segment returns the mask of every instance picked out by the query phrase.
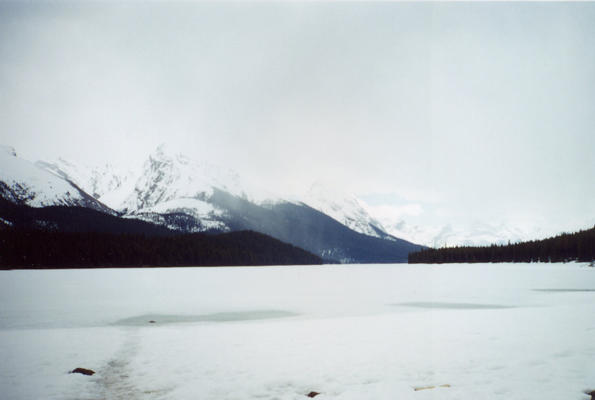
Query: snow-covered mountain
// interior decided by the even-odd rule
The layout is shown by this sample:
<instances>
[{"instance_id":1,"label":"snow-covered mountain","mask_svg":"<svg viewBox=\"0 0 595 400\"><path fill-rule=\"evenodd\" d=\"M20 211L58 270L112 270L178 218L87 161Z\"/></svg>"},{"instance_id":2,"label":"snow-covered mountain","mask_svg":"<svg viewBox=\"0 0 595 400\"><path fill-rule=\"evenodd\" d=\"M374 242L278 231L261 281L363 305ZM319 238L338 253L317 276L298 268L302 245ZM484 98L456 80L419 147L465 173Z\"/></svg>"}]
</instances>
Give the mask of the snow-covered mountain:
<instances>
[{"instance_id":1,"label":"snow-covered mountain","mask_svg":"<svg viewBox=\"0 0 595 400\"><path fill-rule=\"evenodd\" d=\"M237 172L202 161L193 160L182 154L171 152L162 144L146 160L133 188L119 205L114 205L115 208L125 213L127 217L141 219L167 225L173 229L183 229L187 231L205 231L210 230L227 231L231 230L227 210L212 199L217 191L224 192L232 196L257 205L272 204L282 201L265 190L243 182Z\"/></svg>"},{"instance_id":2,"label":"snow-covered mountain","mask_svg":"<svg viewBox=\"0 0 595 400\"><path fill-rule=\"evenodd\" d=\"M204 162L193 160L181 154L171 152L164 146L160 146L147 159L138 174L122 173L109 164L99 167L89 167L62 159L50 162L43 161L34 164L21 160L28 168L14 167L25 175L17 187L14 179L0 179L7 182L14 188L27 187L26 193L36 193L37 203L30 202L25 204L40 206L57 204L66 205L81 205L98 209L98 204L108 212L117 213L127 219L136 219L150 222L183 232L221 232L243 230L255 230L300 247L326 258L346 262L404 262L409 251L416 250L418 246L389 235L378 221L372 217L357 198L315 187L301 199L288 201L255 184L249 184L233 171ZM34 189L32 170L53 182L53 187L62 187L61 193L78 193L81 198L93 201L85 203L69 197L56 196L52 202L42 197L50 190Z\"/></svg>"},{"instance_id":3,"label":"snow-covered mountain","mask_svg":"<svg viewBox=\"0 0 595 400\"><path fill-rule=\"evenodd\" d=\"M392 236L388 233L379 220L373 217L368 211L364 202L359 199L354 195L345 193L337 189L330 189L331 185L318 182L313 184L308 192L301 201L305 204L331 217L344 225L357 232L374 237L386 239L392 239Z\"/></svg>"},{"instance_id":4,"label":"snow-covered mountain","mask_svg":"<svg viewBox=\"0 0 595 400\"><path fill-rule=\"evenodd\" d=\"M320 183L314 184L305 195L286 200L257 184L249 183L234 171L201 161L193 160L182 154L171 152L166 145L160 145L146 160L140 172L122 171L110 164L92 167L60 158L54 161L37 161L37 165L75 184L100 201L115 210L122 212L128 217L137 218L162 223L164 214L186 214L199 221L191 230L199 231L212 229L230 230L222 221L225 211L212 203L211 199L216 189L259 205L268 206L282 202L290 202L307 205L331 217L354 231L374 237L383 238L391 238L378 220L371 216L364 203L356 197Z\"/></svg>"},{"instance_id":5,"label":"snow-covered mountain","mask_svg":"<svg viewBox=\"0 0 595 400\"><path fill-rule=\"evenodd\" d=\"M112 211L76 185L39 167L33 163L19 157L13 147L0 146L0 197L15 204L27 205L32 207L61 206L79 206L94 209L99 211L111 213Z\"/></svg>"},{"instance_id":6,"label":"snow-covered mountain","mask_svg":"<svg viewBox=\"0 0 595 400\"><path fill-rule=\"evenodd\" d=\"M215 188L221 189L238 196L245 196L239 183L239 177L231 171L223 170L207 164L191 160L182 154L171 154L166 151L164 146L160 146L154 153L150 155L144 164L141 175L136 181L133 192L129 194L120 208L129 212L137 212L173 201L183 199L205 200L211 197ZM165 212L168 208L162 206L160 210Z\"/></svg>"},{"instance_id":7,"label":"snow-covered mountain","mask_svg":"<svg viewBox=\"0 0 595 400\"><path fill-rule=\"evenodd\" d=\"M234 171L203 162L194 161L181 154L173 154L162 144L146 161L132 192L121 205L113 206L130 216L164 224L163 215L173 214L190 216L197 221L191 229L198 231L213 229L222 230L232 230L229 220L229 210L214 199L215 192L220 191L254 204L269 207L282 203L289 203L308 206L332 218L355 232L378 238L393 240L395 238L386 232L381 223L370 215L363 202L353 196L319 183L313 185L309 191L302 197L286 200L257 185L249 185ZM171 227L176 228L175 220Z\"/></svg>"},{"instance_id":8,"label":"snow-covered mountain","mask_svg":"<svg viewBox=\"0 0 595 400\"><path fill-rule=\"evenodd\" d=\"M430 247L459 246L484 246L494 244L505 244L509 242L516 242L548 237L550 234L540 231L536 229L529 232L513 227L503 223L497 224L492 224L478 221L464 226L450 223L430 225L423 225L417 224L406 218L402 218L398 220L388 218L382 219L383 226L390 234L412 242L417 243Z\"/></svg>"},{"instance_id":9,"label":"snow-covered mountain","mask_svg":"<svg viewBox=\"0 0 595 400\"><path fill-rule=\"evenodd\" d=\"M320 183L315 183L306 194L287 200L256 184L250 184L234 171L204 162L192 160L184 155L170 151L166 145L161 145L147 158L140 172L122 171L110 164L92 167L60 158L53 161L38 161L36 165L75 184L101 202L131 218L136 218L163 224L175 229L181 221L180 216L184 215L183 228L192 231L219 230L224 231L232 229L225 222L226 211L211 200L217 189L258 205L270 207L275 204L286 202L306 205L327 215L354 231L374 237L393 240L377 218L372 217L363 202L354 196ZM178 215L173 220L165 215ZM188 217L195 222L188 224Z\"/></svg>"},{"instance_id":10,"label":"snow-covered mountain","mask_svg":"<svg viewBox=\"0 0 595 400\"><path fill-rule=\"evenodd\" d=\"M331 184L316 184L302 196L294 196L289 200L245 179L232 170L202 161L193 160L162 145L151 154L137 171L126 171L107 163L100 166L90 166L59 158L53 161L40 161L33 163L18 157L16 151L10 147L0 147L0 197L13 203L37 207L57 205L85 207L130 219L146 221L184 232L222 232L246 229L262 232L305 248L324 257L350 262L373 259L370 249L362 249L357 234L383 241L406 241L432 247L459 245L483 245L520 241L551 236L551 232L543 232L537 229L524 231L503 223L474 222L461 225L426 217L418 218L416 212L399 210L403 205L386 210L382 204L369 205L366 201L337 189ZM426 205L417 205L422 210Z\"/></svg>"},{"instance_id":11,"label":"snow-covered mountain","mask_svg":"<svg viewBox=\"0 0 595 400\"><path fill-rule=\"evenodd\" d=\"M115 210L120 208L124 200L134 188L136 175L133 171L127 170L121 170L109 163L98 166L92 166L76 163L59 157L56 161L37 161L35 165L71 182L102 203Z\"/></svg>"}]
</instances>

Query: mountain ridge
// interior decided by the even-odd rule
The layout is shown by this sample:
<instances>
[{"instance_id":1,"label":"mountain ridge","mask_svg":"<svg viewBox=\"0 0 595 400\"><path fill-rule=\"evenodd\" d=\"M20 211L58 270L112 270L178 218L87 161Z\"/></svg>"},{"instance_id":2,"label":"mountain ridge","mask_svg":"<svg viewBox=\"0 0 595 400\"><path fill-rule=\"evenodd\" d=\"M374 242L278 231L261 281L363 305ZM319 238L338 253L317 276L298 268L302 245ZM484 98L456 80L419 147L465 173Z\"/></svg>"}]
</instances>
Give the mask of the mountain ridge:
<instances>
[{"instance_id":1,"label":"mountain ridge","mask_svg":"<svg viewBox=\"0 0 595 400\"><path fill-rule=\"evenodd\" d=\"M130 220L140 220L159 225L171 230L190 233L195 232L220 233L244 230L257 231L303 248L328 260L356 263L385 262L406 262L408 252L418 250L419 246L397 238L387 233L379 222L370 216L355 197L344 196L337 199L326 199L310 195L301 200L287 200L255 185L246 185L235 171L203 162L195 161L179 153L173 154L163 145L149 155L138 175L117 176L113 167L107 164L104 171L87 167L77 167L75 163L60 159L56 162L39 161L34 164L26 162L29 168L37 168L36 172L62 180L64 184L80 192L82 198L93 200L91 207ZM36 206L89 206L84 203L63 203L58 200L47 203L24 204ZM99 201L116 193L119 202L111 201L109 208ZM93 193L89 195L81 187Z\"/></svg>"},{"instance_id":2,"label":"mountain ridge","mask_svg":"<svg viewBox=\"0 0 595 400\"><path fill-rule=\"evenodd\" d=\"M78 185L43 169L28 161L19 158L14 148L5 146L0 151L0 193L0 197L7 199L16 204L22 204L34 207L39 207L60 205L85 207L104 212L114 214L113 210L82 190Z\"/></svg>"}]
</instances>

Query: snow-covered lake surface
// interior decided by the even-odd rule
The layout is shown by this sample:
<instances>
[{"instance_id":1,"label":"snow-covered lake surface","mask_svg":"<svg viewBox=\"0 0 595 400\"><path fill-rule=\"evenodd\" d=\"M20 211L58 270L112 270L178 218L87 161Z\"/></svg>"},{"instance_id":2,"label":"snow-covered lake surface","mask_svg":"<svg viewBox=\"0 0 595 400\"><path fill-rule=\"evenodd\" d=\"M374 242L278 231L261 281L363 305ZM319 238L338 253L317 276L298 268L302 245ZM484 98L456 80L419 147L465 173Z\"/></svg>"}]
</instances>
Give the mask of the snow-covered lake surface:
<instances>
[{"instance_id":1,"label":"snow-covered lake surface","mask_svg":"<svg viewBox=\"0 0 595 400\"><path fill-rule=\"evenodd\" d=\"M474 399L589 399L583 392L595 389L595 269L582 264L393 265L97 270L0 271L0 398L15 399L306 399L309 391L321 392L315 399ZM78 366L97 371L93 377L67 373Z\"/></svg>"}]
</instances>

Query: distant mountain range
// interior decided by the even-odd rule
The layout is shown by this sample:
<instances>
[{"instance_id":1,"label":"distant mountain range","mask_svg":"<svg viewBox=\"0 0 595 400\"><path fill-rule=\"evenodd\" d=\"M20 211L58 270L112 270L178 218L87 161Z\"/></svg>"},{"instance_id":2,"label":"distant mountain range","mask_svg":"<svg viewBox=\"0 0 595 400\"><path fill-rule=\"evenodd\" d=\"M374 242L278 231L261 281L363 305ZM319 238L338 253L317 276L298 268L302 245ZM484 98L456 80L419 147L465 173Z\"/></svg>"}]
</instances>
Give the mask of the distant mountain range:
<instances>
[{"instance_id":1,"label":"distant mountain range","mask_svg":"<svg viewBox=\"0 0 595 400\"><path fill-rule=\"evenodd\" d=\"M587 262L595 260L595 227L588 229L573 233L566 233L541 240L535 240L504 245L448 247L437 249L431 248L409 254L409 263L473 263L514 262L567 262L572 261Z\"/></svg>"},{"instance_id":2,"label":"distant mountain range","mask_svg":"<svg viewBox=\"0 0 595 400\"><path fill-rule=\"evenodd\" d=\"M15 204L25 204L32 207L59 206L79 206L111 214L116 214L114 210L106 206L83 190L73 182L48 172L38 166L19 158L13 148L2 146L0 150L0 197Z\"/></svg>"},{"instance_id":3,"label":"distant mountain range","mask_svg":"<svg viewBox=\"0 0 595 400\"><path fill-rule=\"evenodd\" d=\"M144 231L149 233L163 229L175 232L189 233L194 232L219 233L248 230L260 232L313 253L327 260L348 263L377 263L406 262L408 253L419 250L420 246L391 235L378 220L371 216L360 201L352 196L332 196L321 186L315 187L302 199L285 199L253 184L248 184L236 173L228 169L190 159L183 155L169 152L165 146L161 146L146 159L140 174L120 170L109 164L94 168L79 165L67 160L29 162L19 157L13 148L3 147L0 151L0 197L4 200L0 205L0 226L43 227L60 231L95 232L98 224L114 232L130 230L126 222L136 223L133 232ZM110 216L114 219L109 223L94 223L92 217L80 209L87 209Z\"/></svg>"}]
</instances>

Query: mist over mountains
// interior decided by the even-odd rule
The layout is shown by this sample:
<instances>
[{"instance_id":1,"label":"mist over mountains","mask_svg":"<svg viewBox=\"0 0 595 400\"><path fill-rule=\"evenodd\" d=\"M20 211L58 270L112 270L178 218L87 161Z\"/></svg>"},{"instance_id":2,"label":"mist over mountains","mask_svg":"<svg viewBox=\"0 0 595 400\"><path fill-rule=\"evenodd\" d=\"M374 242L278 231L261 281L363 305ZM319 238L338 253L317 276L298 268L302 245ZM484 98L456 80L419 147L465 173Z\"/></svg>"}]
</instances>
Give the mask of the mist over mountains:
<instances>
[{"instance_id":1,"label":"mist over mountains","mask_svg":"<svg viewBox=\"0 0 595 400\"><path fill-rule=\"evenodd\" d=\"M39 208L55 206L81 207L103 212L128 220L139 220L165 227L176 232L193 233L197 232L218 233L246 230L257 231L307 250L327 260L343 262L406 262L408 252L418 250L420 246L394 236L385 230L380 222L367 213L364 205L354 196L333 198L320 187L314 188L302 199L287 199L255 184L248 184L235 172L226 168L190 159L183 155L169 152L166 146L161 146L149 155L138 175L128 171L121 171L109 164L94 168L79 165L67 160L29 162L19 158L14 148L4 148L0 156L3 167L0 178L2 198L14 204ZM2 222L7 225L13 224L8 215L2 215Z\"/></svg>"},{"instance_id":2,"label":"mist over mountains","mask_svg":"<svg viewBox=\"0 0 595 400\"><path fill-rule=\"evenodd\" d=\"M3 197L12 201L37 207L52 205L82 206L130 219L138 219L185 232L226 232L244 229L252 229L270 234L301 246L307 246L321 256L333 255L343 261L360 259L338 250L344 246L335 239L318 247L308 243L326 236L315 232L323 225L305 222L319 219L311 213L317 212L341 225L340 229L378 239L393 241L397 238L424 246L435 247L458 245L488 245L543 238L553 234L536 226L528 230L487 219L463 226L455 223L433 221L417 217L417 213L426 212L432 205L407 204L396 208L345 192L331 182L316 181L303 195L279 194L276 190L226 167L223 159L219 164L191 158L162 144L147 156L142 166L136 169L126 169L109 162L94 166L61 158L32 162L22 159L12 147L4 146L1 152L3 171L1 182ZM298 227L311 226L298 235Z\"/></svg>"}]
</instances>

